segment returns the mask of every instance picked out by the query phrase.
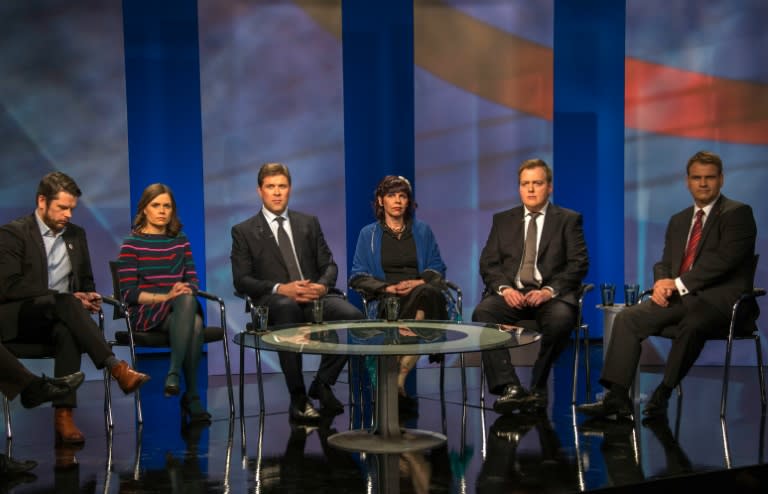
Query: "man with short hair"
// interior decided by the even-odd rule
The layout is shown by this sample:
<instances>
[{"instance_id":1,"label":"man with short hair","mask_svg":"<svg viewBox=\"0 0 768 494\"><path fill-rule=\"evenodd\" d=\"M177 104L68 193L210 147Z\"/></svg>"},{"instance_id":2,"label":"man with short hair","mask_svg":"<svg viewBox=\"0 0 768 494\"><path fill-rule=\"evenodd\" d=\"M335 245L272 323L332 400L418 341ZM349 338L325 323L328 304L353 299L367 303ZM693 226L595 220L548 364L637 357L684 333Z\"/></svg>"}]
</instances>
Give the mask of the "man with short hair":
<instances>
[{"instance_id":1,"label":"man with short hair","mask_svg":"<svg viewBox=\"0 0 768 494\"><path fill-rule=\"evenodd\" d=\"M85 230L69 222L81 194L80 189L72 178L61 172L53 172L44 176L38 186L35 212L0 227L0 341L24 343L52 343L55 347L54 375L60 377L80 371L82 352L87 353L97 368L107 367L125 393L132 393L150 378L146 375L135 371L124 361L118 361L115 357L89 312L97 312L100 308L101 298L95 290ZM65 396L53 399L56 440L63 443L80 444L86 439L73 422L73 409L76 405L76 394L73 390Z\"/></svg>"},{"instance_id":2,"label":"man with short hair","mask_svg":"<svg viewBox=\"0 0 768 494\"><path fill-rule=\"evenodd\" d=\"M323 297L323 320L351 320L364 318L362 313L344 299L343 294L335 289L338 267L325 240L317 217L288 209L291 187L291 176L287 166L280 163L266 163L260 169L258 175L258 192L263 204L260 212L232 228L232 242L231 257L234 287L239 292L250 296L255 304L269 307L269 325L311 322L313 301ZM313 421L321 417L308 398L302 374L302 354L289 352L278 352L280 364L286 380L291 399L289 413L292 420ZM319 399L324 412L334 415L343 412L343 406L333 394L331 389L347 360L344 356L324 355L314 381L309 390L309 397Z\"/></svg>"},{"instance_id":3,"label":"man with short hair","mask_svg":"<svg viewBox=\"0 0 768 494\"><path fill-rule=\"evenodd\" d=\"M521 164L518 171L519 191L522 205L494 215L491 230L480 258L480 272L486 288L485 295L472 314L472 321L512 325L521 320L535 320L542 335L539 352L532 371L530 392L521 385L507 349L485 351L482 356L490 393L500 395L493 406L496 412L506 414L519 410L542 410L547 406L547 381L552 365L567 345L578 316L578 294L589 265L586 245L583 234L581 214L551 203L549 199L554 187L551 168L542 159L528 159Z\"/></svg>"},{"instance_id":4,"label":"man with short hair","mask_svg":"<svg viewBox=\"0 0 768 494\"><path fill-rule=\"evenodd\" d=\"M669 353L663 379L643 409L645 420L666 419L670 392L678 385L696 361L707 339L727 336L732 305L743 292L751 290L754 282L753 263L757 230L751 207L720 194L724 181L722 159L715 153L700 150L690 158L686 167L686 182L694 204L672 216L667 227L662 258L654 267L653 293L649 301L627 308L619 313L615 319L600 381L609 390L601 401L577 406L578 411L594 417L629 416L634 408L628 394L640 359L642 341L667 327L676 325L678 330ZM753 322L758 317L757 305L752 307ZM754 324L744 324L750 333L754 328Z\"/></svg>"}]
</instances>

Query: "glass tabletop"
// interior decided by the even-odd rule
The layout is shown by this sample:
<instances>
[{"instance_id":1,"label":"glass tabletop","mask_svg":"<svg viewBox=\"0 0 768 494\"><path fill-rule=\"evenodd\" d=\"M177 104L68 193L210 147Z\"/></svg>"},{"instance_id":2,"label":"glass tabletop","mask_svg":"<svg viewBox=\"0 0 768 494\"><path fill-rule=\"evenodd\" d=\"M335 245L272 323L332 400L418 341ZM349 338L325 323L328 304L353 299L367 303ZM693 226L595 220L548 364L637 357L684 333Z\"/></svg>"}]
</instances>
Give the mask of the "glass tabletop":
<instances>
[{"instance_id":1,"label":"glass tabletop","mask_svg":"<svg viewBox=\"0 0 768 494\"><path fill-rule=\"evenodd\" d=\"M316 324L295 324L270 327L268 332L259 334L244 332L234 336L234 342L247 347L312 354L369 355L407 355L444 354L470 352L496 348L525 346L539 340L541 334L520 327L479 323L461 323L446 321L410 320L389 321L381 320L357 320L353 321L339 321Z\"/></svg>"}]
</instances>

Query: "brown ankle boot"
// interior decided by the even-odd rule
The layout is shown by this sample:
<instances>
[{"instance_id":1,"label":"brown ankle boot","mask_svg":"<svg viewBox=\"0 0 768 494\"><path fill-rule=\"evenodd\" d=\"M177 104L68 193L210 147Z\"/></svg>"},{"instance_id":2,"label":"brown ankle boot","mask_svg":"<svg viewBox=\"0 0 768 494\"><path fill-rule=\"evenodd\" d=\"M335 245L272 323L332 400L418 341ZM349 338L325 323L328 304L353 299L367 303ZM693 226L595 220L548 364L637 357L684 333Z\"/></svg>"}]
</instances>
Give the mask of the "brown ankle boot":
<instances>
[{"instance_id":1,"label":"brown ankle boot","mask_svg":"<svg viewBox=\"0 0 768 494\"><path fill-rule=\"evenodd\" d=\"M126 394L134 392L143 384L150 379L150 376L136 371L129 366L127 362L121 361L113 367L112 366L111 373L112 377L117 381L122 391Z\"/></svg>"},{"instance_id":2,"label":"brown ankle boot","mask_svg":"<svg viewBox=\"0 0 768 494\"><path fill-rule=\"evenodd\" d=\"M85 442L84 436L74 423L73 418L73 412L72 408L59 407L55 409L54 421L56 441L57 443L74 444L81 444Z\"/></svg>"}]
</instances>

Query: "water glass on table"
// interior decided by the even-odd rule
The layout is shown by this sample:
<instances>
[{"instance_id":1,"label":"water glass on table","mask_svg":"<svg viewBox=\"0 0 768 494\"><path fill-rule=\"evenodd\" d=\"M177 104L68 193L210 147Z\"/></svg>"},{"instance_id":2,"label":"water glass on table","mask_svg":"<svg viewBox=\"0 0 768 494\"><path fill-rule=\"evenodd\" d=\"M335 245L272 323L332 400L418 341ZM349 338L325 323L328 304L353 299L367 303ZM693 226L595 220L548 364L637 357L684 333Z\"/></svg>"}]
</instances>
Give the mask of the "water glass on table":
<instances>
[{"instance_id":1,"label":"water glass on table","mask_svg":"<svg viewBox=\"0 0 768 494\"><path fill-rule=\"evenodd\" d=\"M252 309L253 311L253 319L256 325L257 326L252 329L256 332L266 332L268 328L268 322L269 306L256 306Z\"/></svg>"},{"instance_id":2,"label":"water glass on table","mask_svg":"<svg viewBox=\"0 0 768 494\"><path fill-rule=\"evenodd\" d=\"M639 292L639 284L625 284L624 287L625 306L631 306L636 304L638 300Z\"/></svg>"},{"instance_id":3,"label":"water glass on table","mask_svg":"<svg viewBox=\"0 0 768 494\"><path fill-rule=\"evenodd\" d=\"M600 285L602 301L602 306L614 306L615 289L615 285L610 283L601 283Z\"/></svg>"},{"instance_id":4,"label":"water glass on table","mask_svg":"<svg viewBox=\"0 0 768 494\"><path fill-rule=\"evenodd\" d=\"M398 297L394 296L389 297L385 298L385 316L387 321L394 321L398 320L399 314L399 308L400 302Z\"/></svg>"},{"instance_id":5,"label":"water glass on table","mask_svg":"<svg viewBox=\"0 0 768 494\"><path fill-rule=\"evenodd\" d=\"M312 323L319 324L323 322L323 298L319 298L312 301Z\"/></svg>"}]
</instances>

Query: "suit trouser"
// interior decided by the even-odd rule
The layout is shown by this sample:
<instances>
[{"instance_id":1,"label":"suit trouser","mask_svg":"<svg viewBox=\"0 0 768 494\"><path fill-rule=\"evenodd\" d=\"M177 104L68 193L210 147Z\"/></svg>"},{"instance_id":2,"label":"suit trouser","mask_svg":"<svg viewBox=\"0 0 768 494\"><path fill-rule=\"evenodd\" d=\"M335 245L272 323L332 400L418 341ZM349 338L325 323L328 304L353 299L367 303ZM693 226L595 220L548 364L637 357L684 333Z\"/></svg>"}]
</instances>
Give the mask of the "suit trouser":
<instances>
[{"instance_id":1,"label":"suit trouser","mask_svg":"<svg viewBox=\"0 0 768 494\"><path fill-rule=\"evenodd\" d=\"M97 325L78 299L71 294L62 293L36 299L22 305L19 315L19 335L12 341L22 343L52 343L55 347L54 376L61 377L79 371L81 366L81 353L87 353L98 370L103 368L107 358L113 355ZM74 389L70 394L53 402L54 407L76 407L76 393Z\"/></svg>"},{"instance_id":2,"label":"suit trouser","mask_svg":"<svg viewBox=\"0 0 768 494\"><path fill-rule=\"evenodd\" d=\"M541 336L540 349L532 371L531 388L545 388L552 365L568 344L569 336L575 325L578 312L577 307L556 298L552 299L538 307L514 308L508 305L502 296L492 294L483 299L473 311L472 321L501 324L514 324L522 320L536 320ZM483 364L488 383L488 388L491 393L500 394L505 386L510 384L519 385L520 381L514 369L508 349L482 351Z\"/></svg>"},{"instance_id":3,"label":"suit trouser","mask_svg":"<svg viewBox=\"0 0 768 494\"><path fill-rule=\"evenodd\" d=\"M707 339L728 335L729 317L695 295L688 295L684 297L674 297L668 307L662 307L650 301L630 307L619 313L614 321L600 381L605 386L609 388L611 384L618 384L627 388L631 387L640 358L642 341L651 336L660 334L666 327L676 325L677 331L673 338L664 373L663 383L671 388L676 387L694 364L700 353Z\"/></svg>"},{"instance_id":4,"label":"suit trouser","mask_svg":"<svg viewBox=\"0 0 768 494\"><path fill-rule=\"evenodd\" d=\"M12 400L37 377L24 367L13 354L0 343L0 391L10 400Z\"/></svg>"},{"instance_id":5,"label":"suit trouser","mask_svg":"<svg viewBox=\"0 0 768 494\"><path fill-rule=\"evenodd\" d=\"M273 294L262 302L269 306L269 325L294 324L311 321L312 304L300 304L289 298L281 295ZM302 354L292 352L278 352L279 359L288 389L292 397L306 396L306 390L303 378ZM364 318L363 314L355 307L338 295L329 295L324 298L323 309L323 318L328 321L339 320L355 320ZM329 355L323 355L316 376L317 380L330 386L334 385L347 360L347 356Z\"/></svg>"}]
</instances>

